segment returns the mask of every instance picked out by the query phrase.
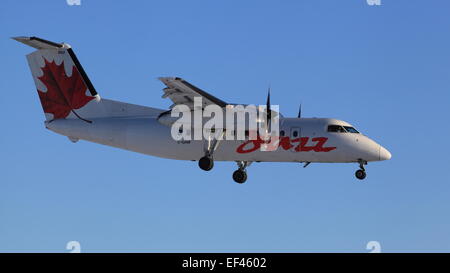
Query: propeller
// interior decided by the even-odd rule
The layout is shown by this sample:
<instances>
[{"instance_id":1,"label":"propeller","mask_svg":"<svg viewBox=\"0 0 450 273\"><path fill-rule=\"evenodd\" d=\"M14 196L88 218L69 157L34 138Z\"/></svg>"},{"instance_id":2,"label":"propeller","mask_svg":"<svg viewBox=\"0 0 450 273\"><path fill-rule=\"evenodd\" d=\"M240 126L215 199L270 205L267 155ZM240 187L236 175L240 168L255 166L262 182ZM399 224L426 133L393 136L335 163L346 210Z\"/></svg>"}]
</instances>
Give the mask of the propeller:
<instances>
[{"instance_id":1,"label":"propeller","mask_svg":"<svg viewBox=\"0 0 450 273\"><path fill-rule=\"evenodd\" d=\"M266 107L266 118L267 126L267 130L270 131L271 119L271 114L272 114L270 102L270 87L269 85L268 91Z\"/></svg>"},{"instance_id":2,"label":"propeller","mask_svg":"<svg viewBox=\"0 0 450 273\"><path fill-rule=\"evenodd\" d=\"M271 112L270 97L270 86L268 89L268 93L266 106L266 110L267 120L270 121L271 117Z\"/></svg>"}]
</instances>

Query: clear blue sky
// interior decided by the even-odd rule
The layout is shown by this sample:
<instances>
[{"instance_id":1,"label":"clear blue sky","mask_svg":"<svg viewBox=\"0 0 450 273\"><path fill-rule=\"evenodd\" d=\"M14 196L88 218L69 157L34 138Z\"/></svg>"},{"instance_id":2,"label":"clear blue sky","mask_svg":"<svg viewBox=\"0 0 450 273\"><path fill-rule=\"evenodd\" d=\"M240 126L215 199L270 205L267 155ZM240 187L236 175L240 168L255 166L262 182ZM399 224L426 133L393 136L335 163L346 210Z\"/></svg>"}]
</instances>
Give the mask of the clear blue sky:
<instances>
[{"instance_id":1,"label":"clear blue sky","mask_svg":"<svg viewBox=\"0 0 450 273\"><path fill-rule=\"evenodd\" d=\"M82 6L68 6L65 0L39 1L6 0L1 2L0 15L1 84L0 101L1 126L0 139L0 251L64 252L67 241L80 241L83 252L112 251L148 251L152 252L211 251L366 252L366 243L375 240L381 243L382 251L450 251L450 193L448 124L450 95L450 5L449 1L401 0L382 0L382 6L368 6L365 0L219 1L104 1L82 0ZM159 76L180 76L228 102L263 104L269 82L272 87L272 104L279 104L284 116L296 116L299 103L303 103L304 116L333 117L347 121L393 152L391 161L368 164L368 178L362 182L355 180L356 164L312 164L306 169L295 163L255 163L248 169L249 179L245 185L234 184L231 177L236 163L218 163L210 173L202 172L195 162L174 161L147 156L82 141L74 144L64 137L46 130L43 125L44 117L25 57L32 49L8 38L21 35L34 36L71 44L102 97L166 109L172 103L161 98L163 85L155 79Z\"/></svg>"}]
</instances>

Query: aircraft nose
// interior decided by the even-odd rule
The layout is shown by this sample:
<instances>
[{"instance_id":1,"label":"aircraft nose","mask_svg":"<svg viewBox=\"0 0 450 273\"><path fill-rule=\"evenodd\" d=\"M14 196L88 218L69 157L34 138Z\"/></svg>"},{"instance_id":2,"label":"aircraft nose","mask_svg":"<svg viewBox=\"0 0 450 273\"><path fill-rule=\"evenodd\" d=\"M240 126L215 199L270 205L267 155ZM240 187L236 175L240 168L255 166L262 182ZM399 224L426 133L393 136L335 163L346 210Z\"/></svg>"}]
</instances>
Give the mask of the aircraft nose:
<instances>
[{"instance_id":1,"label":"aircraft nose","mask_svg":"<svg viewBox=\"0 0 450 273\"><path fill-rule=\"evenodd\" d=\"M386 149L380 145L379 154L379 159L380 161L387 160L391 159L391 153Z\"/></svg>"}]
</instances>

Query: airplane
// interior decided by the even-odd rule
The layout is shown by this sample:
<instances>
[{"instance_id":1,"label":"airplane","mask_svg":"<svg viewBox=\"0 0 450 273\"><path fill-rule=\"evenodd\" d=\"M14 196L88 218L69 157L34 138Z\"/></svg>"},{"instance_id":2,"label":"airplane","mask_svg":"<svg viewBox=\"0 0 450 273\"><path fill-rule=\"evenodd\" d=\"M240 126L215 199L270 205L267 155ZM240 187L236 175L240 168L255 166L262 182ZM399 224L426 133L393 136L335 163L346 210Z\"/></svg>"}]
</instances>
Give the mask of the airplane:
<instances>
[{"instance_id":1,"label":"airplane","mask_svg":"<svg viewBox=\"0 0 450 273\"><path fill-rule=\"evenodd\" d=\"M216 105L224 109L232 105L210 94L179 77L163 77L159 78L164 85L163 98L169 98L173 103L169 110L155 108L106 99L100 97L70 45L66 43L58 43L35 37L13 37L12 39L37 49L26 56L38 93L45 116L45 128L64 136L74 143L83 140L162 158L196 161L201 169L207 171L212 169L215 161L235 161L239 167L232 175L234 181L242 185L247 179L247 167L254 162L292 162L303 163L305 167L312 163L358 163L360 168L354 173L357 179L362 180L366 178L365 166L368 162L389 160L392 154L385 148L357 130L351 124L341 120L330 118L301 118L301 107L297 117L285 117L270 108L270 90L268 95L266 112L267 116L277 115L279 119L278 146L270 151L258 149L265 143L259 139L228 140L208 139L181 141L172 138L171 127L173 121L171 110L175 106L185 104L191 112L195 110L193 102L195 98L202 98L202 107Z\"/></svg>"}]
</instances>

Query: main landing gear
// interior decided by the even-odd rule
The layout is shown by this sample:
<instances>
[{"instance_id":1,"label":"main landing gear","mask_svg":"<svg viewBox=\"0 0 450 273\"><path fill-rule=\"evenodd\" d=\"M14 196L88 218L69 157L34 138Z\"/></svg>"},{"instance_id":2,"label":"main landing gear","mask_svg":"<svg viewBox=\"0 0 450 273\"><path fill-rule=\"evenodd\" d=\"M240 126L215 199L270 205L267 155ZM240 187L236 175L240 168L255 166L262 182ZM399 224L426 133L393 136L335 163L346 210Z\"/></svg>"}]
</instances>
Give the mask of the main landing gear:
<instances>
[{"instance_id":1,"label":"main landing gear","mask_svg":"<svg viewBox=\"0 0 450 273\"><path fill-rule=\"evenodd\" d=\"M246 167L248 167L251 163L252 162L244 161L239 161L237 162L238 166L238 170L236 170L233 174L233 180L237 183L241 184L245 182L246 182L247 178Z\"/></svg>"},{"instance_id":2,"label":"main landing gear","mask_svg":"<svg viewBox=\"0 0 450 273\"><path fill-rule=\"evenodd\" d=\"M203 170L206 171L210 171L214 166L214 161L211 155L206 155L205 156L201 158L198 162L199 167Z\"/></svg>"},{"instance_id":3,"label":"main landing gear","mask_svg":"<svg viewBox=\"0 0 450 273\"><path fill-rule=\"evenodd\" d=\"M198 162L199 167L203 170L206 171L210 171L214 166L213 154L216 149L217 149L222 138L224 133L224 131L222 131L220 135L216 138L215 135L211 135L211 133L208 137L208 140L204 142L204 147L203 147L205 155Z\"/></svg>"},{"instance_id":4,"label":"main landing gear","mask_svg":"<svg viewBox=\"0 0 450 273\"><path fill-rule=\"evenodd\" d=\"M357 179L362 180L366 178L366 172L364 166L365 165L367 165L367 161L361 160L359 160L360 168L360 169L355 172L355 175Z\"/></svg>"}]
</instances>

